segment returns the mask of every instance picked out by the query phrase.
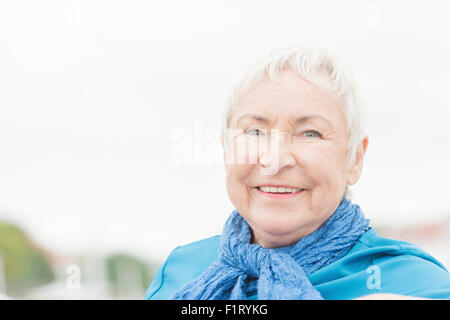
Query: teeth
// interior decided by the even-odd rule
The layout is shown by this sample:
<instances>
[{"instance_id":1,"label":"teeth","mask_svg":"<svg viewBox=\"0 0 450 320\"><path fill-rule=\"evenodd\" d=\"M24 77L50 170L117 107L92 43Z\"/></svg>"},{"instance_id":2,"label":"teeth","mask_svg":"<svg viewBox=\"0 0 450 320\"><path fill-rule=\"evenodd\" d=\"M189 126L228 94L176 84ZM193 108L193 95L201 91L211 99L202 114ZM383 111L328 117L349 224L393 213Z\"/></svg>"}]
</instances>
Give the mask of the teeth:
<instances>
[{"instance_id":1,"label":"teeth","mask_svg":"<svg viewBox=\"0 0 450 320\"><path fill-rule=\"evenodd\" d=\"M259 189L260 190L264 192L275 193L294 193L299 192L304 189L295 188L279 187L280 188L274 187L258 187Z\"/></svg>"}]
</instances>

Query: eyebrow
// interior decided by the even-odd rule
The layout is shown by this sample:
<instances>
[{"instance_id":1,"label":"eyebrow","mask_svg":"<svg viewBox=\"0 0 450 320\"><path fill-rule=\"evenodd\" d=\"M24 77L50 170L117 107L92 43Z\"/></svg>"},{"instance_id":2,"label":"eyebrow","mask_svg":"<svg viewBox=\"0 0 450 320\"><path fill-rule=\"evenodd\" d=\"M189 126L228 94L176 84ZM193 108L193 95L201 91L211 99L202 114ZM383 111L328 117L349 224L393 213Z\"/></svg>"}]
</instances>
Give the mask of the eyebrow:
<instances>
[{"instance_id":1,"label":"eyebrow","mask_svg":"<svg viewBox=\"0 0 450 320\"><path fill-rule=\"evenodd\" d=\"M320 119L326 122L330 125L331 125L331 122L327 119L324 117L320 115L314 114L310 114L308 115L302 116L297 118L294 120L294 124L300 124L309 121L309 120Z\"/></svg>"},{"instance_id":2,"label":"eyebrow","mask_svg":"<svg viewBox=\"0 0 450 320\"><path fill-rule=\"evenodd\" d=\"M321 119L325 121L329 124L331 125L330 121L328 120L324 117L320 115L316 114L310 114L302 116L296 118L293 123L297 125L308 121L316 118ZM249 118L254 120L260 122L268 124L270 123L270 120L258 114L244 114L237 120L237 124L239 125L239 121L244 118Z\"/></svg>"},{"instance_id":3,"label":"eyebrow","mask_svg":"<svg viewBox=\"0 0 450 320\"><path fill-rule=\"evenodd\" d=\"M239 123L242 119L247 118L249 118L255 120L259 122L268 123L270 123L270 120L260 115L256 114L243 114L237 121L238 126L239 124Z\"/></svg>"}]
</instances>

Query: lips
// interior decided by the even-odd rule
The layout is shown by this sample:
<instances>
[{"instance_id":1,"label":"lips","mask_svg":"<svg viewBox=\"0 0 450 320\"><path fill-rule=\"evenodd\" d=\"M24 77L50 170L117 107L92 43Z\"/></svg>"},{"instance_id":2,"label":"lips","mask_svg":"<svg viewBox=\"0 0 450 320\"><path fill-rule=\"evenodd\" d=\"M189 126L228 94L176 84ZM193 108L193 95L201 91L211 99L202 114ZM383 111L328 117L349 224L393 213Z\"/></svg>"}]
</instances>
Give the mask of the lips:
<instances>
[{"instance_id":1,"label":"lips","mask_svg":"<svg viewBox=\"0 0 450 320\"><path fill-rule=\"evenodd\" d=\"M255 187L256 192L259 194L272 199L291 199L297 197L303 193L305 189L293 186L283 185L270 185L263 185Z\"/></svg>"},{"instance_id":2,"label":"lips","mask_svg":"<svg viewBox=\"0 0 450 320\"><path fill-rule=\"evenodd\" d=\"M269 193L294 193L299 192L303 190L304 189L290 186L282 186L278 185L278 186L269 185L266 185L262 186L257 186L258 190Z\"/></svg>"}]
</instances>

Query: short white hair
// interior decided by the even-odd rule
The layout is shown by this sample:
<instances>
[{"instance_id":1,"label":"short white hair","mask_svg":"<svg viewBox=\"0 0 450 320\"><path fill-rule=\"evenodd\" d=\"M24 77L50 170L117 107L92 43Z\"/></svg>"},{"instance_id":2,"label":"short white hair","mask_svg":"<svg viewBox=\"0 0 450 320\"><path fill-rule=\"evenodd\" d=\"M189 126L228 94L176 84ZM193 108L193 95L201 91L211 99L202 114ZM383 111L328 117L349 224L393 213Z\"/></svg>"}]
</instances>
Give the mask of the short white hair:
<instances>
[{"instance_id":1,"label":"short white hair","mask_svg":"<svg viewBox=\"0 0 450 320\"><path fill-rule=\"evenodd\" d=\"M223 111L222 134L224 138L225 150L227 150L226 131L228 128L233 109L239 97L260 82L264 76L268 76L272 80L277 81L279 73L286 67L290 68L302 78L314 84L323 86L323 83L317 81L319 75L327 77L332 86L326 89L332 90L338 99L343 102L344 113L348 129L348 140L347 149L350 153L350 162L354 161L359 143L364 139L367 123L367 111L352 73L347 67L340 56L326 49L312 45L304 45L300 46L293 46L274 50L265 55L252 67L248 70L238 84L233 89ZM350 197L351 193L346 187L346 196Z\"/></svg>"}]
</instances>

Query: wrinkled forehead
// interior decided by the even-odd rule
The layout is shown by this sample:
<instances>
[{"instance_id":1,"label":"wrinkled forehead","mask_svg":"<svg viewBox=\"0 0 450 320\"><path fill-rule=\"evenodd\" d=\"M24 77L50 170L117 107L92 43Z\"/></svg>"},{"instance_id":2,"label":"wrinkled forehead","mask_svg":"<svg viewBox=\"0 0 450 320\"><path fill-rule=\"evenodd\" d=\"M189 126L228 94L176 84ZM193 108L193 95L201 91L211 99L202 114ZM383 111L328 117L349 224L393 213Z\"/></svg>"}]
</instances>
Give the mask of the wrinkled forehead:
<instances>
[{"instance_id":1,"label":"wrinkled forehead","mask_svg":"<svg viewBox=\"0 0 450 320\"><path fill-rule=\"evenodd\" d=\"M329 77L325 74L319 74L312 78L312 81L306 80L292 70L284 70L279 73L277 78L273 79L266 75L252 86L238 93L235 100L229 111L228 118L228 125L236 124L236 119L249 112L260 113L272 118L281 116L292 117L300 116L304 114L315 113L320 115L339 125L345 120L343 109L343 102L338 96Z\"/></svg>"}]
</instances>

